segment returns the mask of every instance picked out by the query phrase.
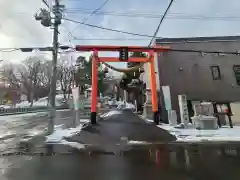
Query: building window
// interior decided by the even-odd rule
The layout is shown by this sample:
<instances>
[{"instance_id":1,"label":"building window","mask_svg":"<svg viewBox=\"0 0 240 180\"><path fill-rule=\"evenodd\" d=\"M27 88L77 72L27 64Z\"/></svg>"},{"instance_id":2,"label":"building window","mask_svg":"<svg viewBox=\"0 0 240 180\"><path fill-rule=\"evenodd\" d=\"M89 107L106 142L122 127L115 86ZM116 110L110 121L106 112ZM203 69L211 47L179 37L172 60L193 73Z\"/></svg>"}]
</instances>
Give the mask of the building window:
<instances>
[{"instance_id":1,"label":"building window","mask_svg":"<svg viewBox=\"0 0 240 180\"><path fill-rule=\"evenodd\" d=\"M219 66L211 66L211 68L213 80L220 80L221 79L221 75Z\"/></svg>"},{"instance_id":2,"label":"building window","mask_svg":"<svg viewBox=\"0 0 240 180\"><path fill-rule=\"evenodd\" d=\"M240 65L234 65L233 68L234 73L236 80L237 85L240 85Z\"/></svg>"}]
</instances>

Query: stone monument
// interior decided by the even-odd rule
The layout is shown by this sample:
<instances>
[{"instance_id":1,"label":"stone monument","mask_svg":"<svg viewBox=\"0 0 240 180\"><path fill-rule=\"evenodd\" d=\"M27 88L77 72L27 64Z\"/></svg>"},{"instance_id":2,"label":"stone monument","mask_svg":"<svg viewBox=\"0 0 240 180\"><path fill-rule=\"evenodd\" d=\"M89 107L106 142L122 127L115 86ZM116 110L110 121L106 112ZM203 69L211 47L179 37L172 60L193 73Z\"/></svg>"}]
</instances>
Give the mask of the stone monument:
<instances>
[{"instance_id":1,"label":"stone monument","mask_svg":"<svg viewBox=\"0 0 240 180\"><path fill-rule=\"evenodd\" d=\"M152 98L151 100L152 96L151 89L147 88L149 89L146 89L146 95L145 93L146 97L146 102L144 104L143 109L144 107L143 114L144 118L149 119L153 119L152 104Z\"/></svg>"}]
</instances>

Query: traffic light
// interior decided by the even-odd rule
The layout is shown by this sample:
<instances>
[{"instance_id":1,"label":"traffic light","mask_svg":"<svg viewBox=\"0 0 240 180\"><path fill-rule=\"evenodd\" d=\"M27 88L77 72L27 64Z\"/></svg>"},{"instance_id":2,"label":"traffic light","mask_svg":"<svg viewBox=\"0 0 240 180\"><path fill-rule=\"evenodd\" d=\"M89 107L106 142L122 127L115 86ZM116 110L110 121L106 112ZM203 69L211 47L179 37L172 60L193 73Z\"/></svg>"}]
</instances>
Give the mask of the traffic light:
<instances>
[{"instance_id":1,"label":"traffic light","mask_svg":"<svg viewBox=\"0 0 240 180\"><path fill-rule=\"evenodd\" d=\"M40 11L42 11L38 14L35 14L35 20L40 21L41 21L41 24L46 27L50 27L52 25L51 20L51 16L49 11L45 9L41 8Z\"/></svg>"},{"instance_id":2,"label":"traffic light","mask_svg":"<svg viewBox=\"0 0 240 180\"><path fill-rule=\"evenodd\" d=\"M119 56L119 60L122 61L128 61L128 53L129 55L128 47L120 47Z\"/></svg>"}]
</instances>

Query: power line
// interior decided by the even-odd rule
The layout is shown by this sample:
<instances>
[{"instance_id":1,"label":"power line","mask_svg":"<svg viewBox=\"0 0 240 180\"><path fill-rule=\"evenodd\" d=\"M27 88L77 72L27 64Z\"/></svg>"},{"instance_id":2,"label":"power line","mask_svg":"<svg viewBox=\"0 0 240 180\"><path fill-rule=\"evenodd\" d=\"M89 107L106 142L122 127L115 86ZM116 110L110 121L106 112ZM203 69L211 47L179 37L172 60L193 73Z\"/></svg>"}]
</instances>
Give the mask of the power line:
<instances>
[{"instance_id":1,"label":"power line","mask_svg":"<svg viewBox=\"0 0 240 180\"><path fill-rule=\"evenodd\" d=\"M68 34L68 41L72 46L72 43L69 37L69 35L75 39L75 35L74 37L72 33L68 28L69 27L63 26L62 26Z\"/></svg>"},{"instance_id":2,"label":"power line","mask_svg":"<svg viewBox=\"0 0 240 180\"><path fill-rule=\"evenodd\" d=\"M16 51L29 52L33 52L34 50L43 51L52 51L52 47L22 47L20 48L0 48L0 52L12 52Z\"/></svg>"},{"instance_id":3,"label":"power line","mask_svg":"<svg viewBox=\"0 0 240 180\"><path fill-rule=\"evenodd\" d=\"M186 15L182 14L184 15L172 15L165 17L166 19L181 20L181 19L186 20L195 20L212 21L240 21L240 16L212 16L190 15ZM118 17L136 18L153 19L157 19L162 17L162 15L138 15L120 14L111 14L99 13L95 15L111 16ZM72 13L68 13L66 14L70 14ZM83 12L82 14L84 14Z\"/></svg>"},{"instance_id":4,"label":"power line","mask_svg":"<svg viewBox=\"0 0 240 180\"><path fill-rule=\"evenodd\" d=\"M240 21L240 16L211 16L194 14L178 13L168 13L168 16L165 17L165 19L182 20L191 20L210 21ZM135 14L131 14L131 12L127 13L106 12L98 12L94 14L96 15L120 17L135 18L157 19L160 18L164 15L160 14ZM92 14L89 12L76 12L66 11L65 13L72 16L72 14L77 14L75 15L82 14ZM20 12L13 12L21 15L28 15L28 13Z\"/></svg>"},{"instance_id":5,"label":"power line","mask_svg":"<svg viewBox=\"0 0 240 180\"><path fill-rule=\"evenodd\" d=\"M107 0L102 4L90 14L90 17L85 18L83 21L83 22L87 22L91 16L92 16L96 14L99 10L103 8L109 0Z\"/></svg>"},{"instance_id":6,"label":"power line","mask_svg":"<svg viewBox=\"0 0 240 180\"><path fill-rule=\"evenodd\" d=\"M214 54L221 54L234 55L238 55L239 57L240 53L238 52L222 51L211 51L199 50L183 49L176 49L172 48L174 49L169 49L169 51L176 52L181 52L185 53L183 52L190 53L199 53Z\"/></svg>"},{"instance_id":7,"label":"power line","mask_svg":"<svg viewBox=\"0 0 240 180\"><path fill-rule=\"evenodd\" d=\"M103 4L102 4L90 14L90 16L94 15L96 13L102 8L104 7L109 0L105 0ZM74 39L74 36L72 35L74 31L80 27L80 25L77 26L77 27L72 30L72 32L70 32L70 34ZM86 18L81 22L86 23L89 19L89 17Z\"/></svg>"},{"instance_id":8,"label":"power line","mask_svg":"<svg viewBox=\"0 0 240 180\"><path fill-rule=\"evenodd\" d=\"M215 54L221 54L232 55L236 55L240 56L240 51L239 53L236 49L236 52L230 51L213 51L201 50L183 49L179 49L171 48L167 51L171 52L175 52L192 53L198 53ZM11 50L14 51L22 50L20 51L24 52L33 52L33 50L46 51L51 51L52 49L52 47L31 47L29 48L0 48L0 51L11 52ZM63 46L59 46L59 49L64 50L66 50L59 53L61 53L76 52L75 48L67 46L61 45Z\"/></svg>"},{"instance_id":9,"label":"power line","mask_svg":"<svg viewBox=\"0 0 240 180\"><path fill-rule=\"evenodd\" d=\"M173 19L182 19L186 18L186 19L190 18L197 19L207 19L205 20L211 19L215 19L219 20L223 19L230 20L239 20L240 16L212 16L200 14L196 14L178 13L168 13L168 16L164 18ZM158 18L163 16L163 14L149 13L137 11L118 12L104 11L99 11L94 14L96 15L102 15L119 16L134 17L153 18ZM68 9L64 11L68 14L87 14L91 13L85 10L87 9L79 10L81 11L73 10L68 10ZM185 16L180 16L183 15Z\"/></svg>"},{"instance_id":10,"label":"power line","mask_svg":"<svg viewBox=\"0 0 240 180\"><path fill-rule=\"evenodd\" d=\"M148 38L144 39L134 38L90 38L82 37L84 38L78 37L77 37L73 40L92 40L107 41L142 41L149 40Z\"/></svg>"},{"instance_id":11,"label":"power line","mask_svg":"<svg viewBox=\"0 0 240 180\"><path fill-rule=\"evenodd\" d=\"M165 12L164 13L164 14L161 19L153 36L148 46L151 46L152 43L155 38L156 37L161 25L169 10L172 5L173 1L174 0L171 0Z\"/></svg>"},{"instance_id":12,"label":"power line","mask_svg":"<svg viewBox=\"0 0 240 180\"><path fill-rule=\"evenodd\" d=\"M46 0L42 0L42 1L50 10L50 7Z\"/></svg>"},{"instance_id":13,"label":"power line","mask_svg":"<svg viewBox=\"0 0 240 180\"><path fill-rule=\"evenodd\" d=\"M115 29L108 28L101 26L99 26L95 25L82 22L81 22L74 20L66 18L62 18L65 20L76 23L91 27L100 29L109 31L121 33L131 35L146 37L148 37L152 38L153 36L145 34L134 33L125 31L123 31Z\"/></svg>"},{"instance_id":14,"label":"power line","mask_svg":"<svg viewBox=\"0 0 240 180\"><path fill-rule=\"evenodd\" d=\"M0 52L12 52L20 50L19 49L5 48L1 49L0 48Z\"/></svg>"}]
</instances>

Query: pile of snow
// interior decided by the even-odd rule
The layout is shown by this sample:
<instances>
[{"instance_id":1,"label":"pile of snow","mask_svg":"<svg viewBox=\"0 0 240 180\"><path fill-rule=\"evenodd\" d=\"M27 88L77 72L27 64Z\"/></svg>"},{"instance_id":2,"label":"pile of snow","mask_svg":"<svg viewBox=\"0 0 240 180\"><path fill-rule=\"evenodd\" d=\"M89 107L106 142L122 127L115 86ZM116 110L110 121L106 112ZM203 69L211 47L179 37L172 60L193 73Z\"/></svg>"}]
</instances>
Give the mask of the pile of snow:
<instances>
[{"instance_id":1,"label":"pile of snow","mask_svg":"<svg viewBox=\"0 0 240 180\"><path fill-rule=\"evenodd\" d=\"M48 106L49 103L48 98L49 97L43 97L45 98L41 98L37 101L34 101L33 103L33 107L37 107L40 106L40 107L44 106Z\"/></svg>"},{"instance_id":2,"label":"pile of snow","mask_svg":"<svg viewBox=\"0 0 240 180\"><path fill-rule=\"evenodd\" d=\"M0 108L5 109L12 108L12 106L10 105L0 105Z\"/></svg>"},{"instance_id":3,"label":"pile of snow","mask_svg":"<svg viewBox=\"0 0 240 180\"><path fill-rule=\"evenodd\" d=\"M0 116L0 122L3 121L7 120L8 121L15 121L19 119L22 119L35 116L35 117L39 117L47 115L47 112L37 112L35 113L18 114L15 114L3 116Z\"/></svg>"},{"instance_id":4,"label":"pile of snow","mask_svg":"<svg viewBox=\"0 0 240 180\"><path fill-rule=\"evenodd\" d=\"M151 143L144 141L137 141L131 140L127 142L129 143L127 144L151 144Z\"/></svg>"},{"instance_id":5,"label":"pile of snow","mask_svg":"<svg viewBox=\"0 0 240 180\"><path fill-rule=\"evenodd\" d=\"M133 104L125 102L126 101L118 101L117 104L118 105L117 108L120 109L130 109L135 110L135 106Z\"/></svg>"},{"instance_id":6,"label":"pile of snow","mask_svg":"<svg viewBox=\"0 0 240 180\"><path fill-rule=\"evenodd\" d=\"M18 108L22 108L29 107L31 103L30 103L27 101L23 101L19 103L17 103L15 107Z\"/></svg>"},{"instance_id":7,"label":"pile of snow","mask_svg":"<svg viewBox=\"0 0 240 180\"><path fill-rule=\"evenodd\" d=\"M109 100L108 102L107 100L107 104L110 106L116 105L116 101Z\"/></svg>"},{"instance_id":8,"label":"pile of snow","mask_svg":"<svg viewBox=\"0 0 240 180\"><path fill-rule=\"evenodd\" d=\"M185 129L179 129L169 125L158 125L158 127L159 127L166 130L173 135L177 137L177 141L188 142L210 141L240 141L240 127L238 126L232 127L234 128L224 127L214 130L199 130L191 128Z\"/></svg>"},{"instance_id":9,"label":"pile of snow","mask_svg":"<svg viewBox=\"0 0 240 180\"><path fill-rule=\"evenodd\" d=\"M109 117L115 115L122 114L120 113L122 112L118 111L112 110L114 111L110 111L99 116L102 117Z\"/></svg>"},{"instance_id":10,"label":"pile of snow","mask_svg":"<svg viewBox=\"0 0 240 180\"><path fill-rule=\"evenodd\" d=\"M126 109L135 109L135 106L131 103L126 103Z\"/></svg>"},{"instance_id":11,"label":"pile of snow","mask_svg":"<svg viewBox=\"0 0 240 180\"><path fill-rule=\"evenodd\" d=\"M70 137L77 134L81 131L82 127L82 125L77 126L76 128L72 128L64 129L64 125L63 124L61 125L55 126L54 131L51 135L46 136L46 142L53 143L60 142L66 137Z\"/></svg>"},{"instance_id":12,"label":"pile of snow","mask_svg":"<svg viewBox=\"0 0 240 180\"><path fill-rule=\"evenodd\" d=\"M63 124L61 125L55 126L54 131L51 135L46 136L46 138L45 142L53 144L61 144L71 146L71 147L81 149L86 147L82 144L75 142L70 142L64 139L64 138L73 136L79 133L82 129L82 125L78 125L76 128L72 128L64 129L64 125ZM90 120L86 120L84 121L88 121ZM82 120L81 121L82 123Z\"/></svg>"},{"instance_id":13,"label":"pile of snow","mask_svg":"<svg viewBox=\"0 0 240 180\"><path fill-rule=\"evenodd\" d=\"M31 107L41 107L45 106L44 107L49 105L48 97L42 97L44 98L40 98L39 100L33 102L33 106ZM21 102L16 104L16 107L19 108L25 108L30 107L31 103L27 101L23 101ZM61 104L62 99L63 101L64 96L63 94L57 94L56 97L56 106L60 106Z\"/></svg>"}]
</instances>

